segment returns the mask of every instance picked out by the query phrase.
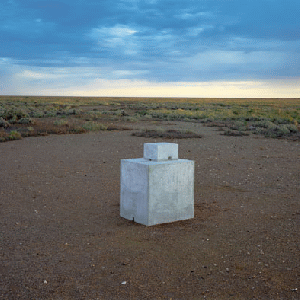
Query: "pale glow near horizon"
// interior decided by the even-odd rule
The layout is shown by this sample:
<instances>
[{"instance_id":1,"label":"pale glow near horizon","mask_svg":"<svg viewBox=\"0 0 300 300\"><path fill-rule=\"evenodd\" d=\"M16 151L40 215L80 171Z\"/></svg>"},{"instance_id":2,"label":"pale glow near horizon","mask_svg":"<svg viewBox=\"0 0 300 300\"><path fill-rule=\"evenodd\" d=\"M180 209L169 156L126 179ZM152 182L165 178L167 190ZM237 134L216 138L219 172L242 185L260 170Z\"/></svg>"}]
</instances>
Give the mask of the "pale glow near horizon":
<instances>
[{"instance_id":1,"label":"pale glow near horizon","mask_svg":"<svg viewBox=\"0 0 300 300\"><path fill-rule=\"evenodd\" d=\"M223 81L194 83L188 82L177 82L155 83L146 81L124 80L97 80L87 85L68 88L54 89L44 89L40 90L32 88L28 89L24 87L22 95L68 96L82 96L86 97L91 96L134 97L176 97L199 98L205 97L210 98L300 98L300 79L292 79L261 81L237 81L227 82Z\"/></svg>"}]
</instances>

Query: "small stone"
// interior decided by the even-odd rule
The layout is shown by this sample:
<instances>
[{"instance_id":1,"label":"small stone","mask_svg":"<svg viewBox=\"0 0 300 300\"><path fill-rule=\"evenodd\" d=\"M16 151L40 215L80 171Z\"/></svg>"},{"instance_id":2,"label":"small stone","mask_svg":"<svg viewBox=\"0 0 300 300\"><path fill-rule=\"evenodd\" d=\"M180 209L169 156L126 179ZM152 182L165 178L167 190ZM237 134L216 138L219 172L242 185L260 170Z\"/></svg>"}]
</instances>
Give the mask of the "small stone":
<instances>
[{"instance_id":1,"label":"small stone","mask_svg":"<svg viewBox=\"0 0 300 300\"><path fill-rule=\"evenodd\" d=\"M47 280L44 280L44 284L47 284Z\"/></svg>"},{"instance_id":2,"label":"small stone","mask_svg":"<svg viewBox=\"0 0 300 300\"><path fill-rule=\"evenodd\" d=\"M127 284L127 281L124 281L120 284L125 285Z\"/></svg>"}]
</instances>

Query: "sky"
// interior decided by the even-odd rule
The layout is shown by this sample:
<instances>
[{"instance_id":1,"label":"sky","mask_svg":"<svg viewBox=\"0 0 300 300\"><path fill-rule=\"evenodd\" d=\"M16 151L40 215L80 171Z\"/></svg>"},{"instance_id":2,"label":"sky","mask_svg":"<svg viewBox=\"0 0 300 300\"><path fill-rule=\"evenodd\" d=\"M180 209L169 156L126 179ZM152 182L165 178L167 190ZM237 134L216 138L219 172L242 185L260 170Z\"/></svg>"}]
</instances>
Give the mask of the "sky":
<instances>
[{"instance_id":1,"label":"sky","mask_svg":"<svg viewBox=\"0 0 300 300\"><path fill-rule=\"evenodd\" d=\"M300 97L300 0L113 0L0 0L0 95L101 96L186 97L267 97L286 98Z\"/></svg>"}]
</instances>

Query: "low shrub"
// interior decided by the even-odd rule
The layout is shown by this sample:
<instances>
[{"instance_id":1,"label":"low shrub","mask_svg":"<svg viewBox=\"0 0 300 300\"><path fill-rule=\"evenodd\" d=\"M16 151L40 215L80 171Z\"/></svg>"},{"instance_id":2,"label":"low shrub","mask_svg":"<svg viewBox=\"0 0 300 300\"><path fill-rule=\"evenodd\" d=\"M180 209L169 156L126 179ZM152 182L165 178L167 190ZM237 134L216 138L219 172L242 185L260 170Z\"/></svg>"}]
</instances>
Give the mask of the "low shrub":
<instances>
[{"instance_id":1,"label":"low shrub","mask_svg":"<svg viewBox=\"0 0 300 300\"><path fill-rule=\"evenodd\" d=\"M138 116L137 115L133 117L124 117L124 121L130 122L134 122L132 123L137 122L140 120Z\"/></svg>"},{"instance_id":2,"label":"low shrub","mask_svg":"<svg viewBox=\"0 0 300 300\"><path fill-rule=\"evenodd\" d=\"M297 133L298 132L298 128L296 124L289 124L285 125L290 131L292 133Z\"/></svg>"},{"instance_id":3,"label":"low shrub","mask_svg":"<svg viewBox=\"0 0 300 300\"><path fill-rule=\"evenodd\" d=\"M94 122L87 122L82 125L82 126L85 130L90 131L96 131L103 130L107 130L107 126L103 124L101 124Z\"/></svg>"},{"instance_id":4,"label":"low shrub","mask_svg":"<svg viewBox=\"0 0 300 300\"><path fill-rule=\"evenodd\" d=\"M9 123L2 118L0 116L0 127L4 127L5 128L9 127Z\"/></svg>"},{"instance_id":5,"label":"low shrub","mask_svg":"<svg viewBox=\"0 0 300 300\"><path fill-rule=\"evenodd\" d=\"M14 130L13 129L10 133L8 138L11 140L17 140L21 139L21 135L18 131Z\"/></svg>"},{"instance_id":6,"label":"low shrub","mask_svg":"<svg viewBox=\"0 0 300 300\"><path fill-rule=\"evenodd\" d=\"M267 120L263 120L265 121L258 121L253 123L254 126L257 127L269 129L273 129L277 127L276 124L275 124L271 121Z\"/></svg>"},{"instance_id":7,"label":"low shrub","mask_svg":"<svg viewBox=\"0 0 300 300\"><path fill-rule=\"evenodd\" d=\"M285 137L289 137L293 135L298 133L298 131L297 127L293 124L281 124L277 125L273 124L274 125L267 127L269 128L259 127L255 128L255 130L253 133L257 134L261 134L267 137L278 138Z\"/></svg>"},{"instance_id":8,"label":"low shrub","mask_svg":"<svg viewBox=\"0 0 300 300\"><path fill-rule=\"evenodd\" d=\"M56 117L57 115L55 111L44 111L44 115L42 117L50 118L51 117Z\"/></svg>"},{"instance_id":9,"label":"low shrub","mask_svg":"<svg viewBox=\"0 0 300 300\"><path fill-rule=\"evenodd\" d=\"M158 138L175 139L194 138L201 138L202 136L198 134L194 133L190 131L169 130L166 131L158 130L143 130L138 132L132 133L132 136L142 137L153 138Z\"/></svg>"},{"instance_id":10,"label":"low shrub","mask_svg":"<svg viewBox=\"0 0 300 300\"><path fill-rule=\"evenodd\" d=\"M68 125L68 121L66 120L57 120L52 123L55 125L61 126Z\"/></svg>"},{"instance_id":11,"label":"low shrub","mask_svg":"<svg viewBox=\"0 0 300 300\"><path fill-rule=\"evenodd\" d=\"M77 113L76 109L71 109L67 110L67 115L76 115Z\"/></svg>"},{"instance_id":12,"label":"low shrub","mask_svg":"<svg viewBox=\"0 0 300 300\"><path fill-rule=\"evenodd\" d=\"M33 124L34 123L32 119L30 118L22 118L16 123L21 124Z\"/></svg>"},{"instance_id":13,"label":"low shrub","mask_svg":"<svg viewBox=\"0 0 300 300\"><path fill-rule=\"evenodd\" d=\"M40 111L36 111L38 110L29 112L29 116L33 118L40 118L44 117L44 113Z\"/></svg>"},{"instance_id":14,"label":"low shrub","mask_svg":"<svg viewBox=\"0 0 300 300\"><path fill-rule=\"evenodd\" d=\"M17 122L17 118L18 117L14 116L8 120L9 124L16 124Z\"/></svg>"},{"instance_id":15,"label":"low shrub","mask_svg":"<svg viewBox=\"0 0 300 300\"><path fill-rule=\"evenodd\" d=\"M81 127L72 127L74 128L70 128L69 131L70 134L82 134L87 132L87 130Z\"/></svg>"},{"instance_id":16,"label":"low shrub","mask_svg":"<svg viewBox=\"0 0 300 300\"><path fill-rule=\"evenodd\" d=\"M223 134L221 135L230 136L240 137L245 136L249 136L249 134L245 132L237 130L225 130Z\"/></svg>"}]
</instances>

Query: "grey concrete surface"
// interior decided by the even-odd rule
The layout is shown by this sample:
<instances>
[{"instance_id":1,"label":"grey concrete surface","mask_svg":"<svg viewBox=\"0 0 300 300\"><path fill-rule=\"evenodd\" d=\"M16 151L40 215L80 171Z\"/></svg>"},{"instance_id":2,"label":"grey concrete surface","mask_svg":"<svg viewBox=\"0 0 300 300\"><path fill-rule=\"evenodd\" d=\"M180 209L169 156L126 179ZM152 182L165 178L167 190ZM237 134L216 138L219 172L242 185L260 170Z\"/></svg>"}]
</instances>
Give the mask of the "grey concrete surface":
<instances>
[{"instance_id":1,"label":"grey concrete surface","mask_svg":"<svg viewBox=\"0 0 300 300\"><path fill-rule=\"evenodd\" d=\"M156 161L178 159L178 144L174 143L145 143L144 145L144 149L143 158Z\"/></svg>"},{"instance_id":2,"label":"grey concrete surface","mask_svg":"<svg viewBox=\"0 0 300 300\"><path fill-rule=\"evenodd\" d=\"M120 213L121 217L149 226L157 224L189 219L194 217L194 161L182 159L155 161L144 158L126 159L121 160L121 181L120 204ZM144 145L148 152L146 150L146 156L156 158L166 157L158 151L162 151L160 147L167 149L168 154L176 154L176 147L178 152L178 144L172 150L172 144L166 145L160 145L168 143L161 143L156 147L152 144Z\"/></svg>"}]
</instances>

